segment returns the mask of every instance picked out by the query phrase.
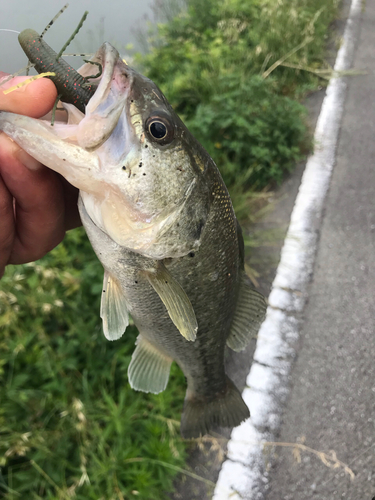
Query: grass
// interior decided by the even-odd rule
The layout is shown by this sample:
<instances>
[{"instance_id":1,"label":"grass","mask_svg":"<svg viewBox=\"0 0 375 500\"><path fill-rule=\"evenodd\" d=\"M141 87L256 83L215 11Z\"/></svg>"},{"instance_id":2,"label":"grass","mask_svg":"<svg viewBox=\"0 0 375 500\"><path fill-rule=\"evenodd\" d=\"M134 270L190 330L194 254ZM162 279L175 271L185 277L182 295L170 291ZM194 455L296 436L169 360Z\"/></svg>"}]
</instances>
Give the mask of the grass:
<instances>
[{"instance_id":1,"label":"grass","mask_svg":"<svg viewBox=\"0 0 375 500\"><path fill-rule=\"evenodd\" d=\"M331 450L327 452L316 450L304 444L304 437L298 442L291 443L289 442L262 442L263 449L268 448L275 448L279 447L284 448L290 448L292 451L293 457L298 464L300 464L302 460L301 457L301 452L307 453L311 454L315 456L327 467L334 470L339 469L343 469L344 473L349 476L350 480L355 480L355 475L352 469L346 464L340 460L339 460L335 451Z\"/></svg>"},{"instance_id":2,"label":"grass","mask_svg":"<svg viewBox=\"0 0 375 500\"><path fill-rule=\"evenodd\" d=\"M127 370L137 333L132 326L118 342L107 342L101 331L99 312L102 270L83 232L80 228L70 232L64 242L39 262L16 267L10 265L1 281L0 302L0 497L9 500L28 498L35 500L86 499L165 499L177 474L185 474L201 482L201 477L186 468L187 444L179 436L179 423L185 390L185 380L180 370L173 365L168 390L157 396L131 391L127 378ZM324 50L329 24L336 14L338 0L255 0L251 2L210 0L181 2L174 3L174 17L147 34L150 53L137 61L165 92L168 98L215 159L230 189L239 217L244 219L266 194L259 190L271 182L280 182L306 152L305 111L296 99L323 82L318 73L326 68ZM250 247L256 243L252 240L246 243Z\"/></svg>"},{"instance_id":3,"label":"grass","mask_svg":"<svg viewBox=\"0 0 375 500\"><path fill-rule=\"evenodd\" d=\"M102 333L99 320L99 301L102 273L96 258L82 230L70 232L66 240L42 261L17 267L9 267L1 283L0 310L1 339L0 346L0 458L1 462L0 495L6 498L43 498L65 498L74 494L77 499L119 498L119 490L125 498L165 498L163 491L171 490L174 475L181 471L186 455L185 446L179 436L179 421L185 390L184 375L174 365L168 390L158 396L139 393L131 390L127 380L127 370L137 333L134 327L128 329L124 338L117 342L107 342Z\"/></svg>"}]
</instances>

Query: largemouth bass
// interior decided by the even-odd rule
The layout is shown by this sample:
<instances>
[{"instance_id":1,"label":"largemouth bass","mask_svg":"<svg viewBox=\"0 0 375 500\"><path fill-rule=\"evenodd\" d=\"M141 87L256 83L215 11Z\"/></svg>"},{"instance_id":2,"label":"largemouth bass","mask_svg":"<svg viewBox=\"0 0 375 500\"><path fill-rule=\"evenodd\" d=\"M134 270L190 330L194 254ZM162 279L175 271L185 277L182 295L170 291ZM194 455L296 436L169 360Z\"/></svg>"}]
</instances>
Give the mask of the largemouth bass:
<instances>
[{"instance_id":1,"label":"largemouth bass","mask_svg":"<svg viewBox=\"0 0 375 500\"><path fill-rule=\"evenodd\" d=\"M62 91L67 120L56 124L0 111L0 128L32 156L60 174L80 190L79 207L82 221L92 245L104 268L104 279L100 313L105 336L110 340L118 340L124 333L131 314L139 334L128 371L129 383L135 390L158 393L166 389L172 360L176 361L187 378L187 390L181 422L181 435L186 438L204 435L216 426L233 427L249 417L249 411L238 390L225 373L224 360L225 344L236 351L242 350L257 332L265 314L266 305L263 296L253 289L244 271L244 247L241 229L237 221L228 192L214 162L177 116L157 86L127 65L109 43L104 43L89 63L85 64L78 73L69 68L69 88ZM38 44L38 56L42 63L40 71L49 70L50 59L43 52L44 43L35 32L29 30L21 35L23 46L30 49L28 56L33 61L33 45ZM85 96L76 93L76 80L83 85ZM65 70L53 59L56 72ZM92 76L99 67L99 74Z\"/></svg>"}]
</instances>

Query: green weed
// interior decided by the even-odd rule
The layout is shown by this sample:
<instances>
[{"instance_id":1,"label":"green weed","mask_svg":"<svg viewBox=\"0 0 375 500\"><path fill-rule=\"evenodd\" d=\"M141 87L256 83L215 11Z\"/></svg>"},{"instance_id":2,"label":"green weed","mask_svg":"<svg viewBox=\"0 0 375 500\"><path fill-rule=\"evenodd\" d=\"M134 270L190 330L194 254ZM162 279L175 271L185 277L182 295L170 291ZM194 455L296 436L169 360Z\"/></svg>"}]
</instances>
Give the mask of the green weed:
<instances>
[{"instance_id":1,"label":"green weed","mask_svg":"<svg viewBox=\"0 0 375 500\"><path fill-rule=\"evenodd\" d=\"M131 390L127 380L127 370L137 333L134 327L128 328L124 337L117 342L107 342L101 331L99 310L102 270L82 230L74 230L69 233L65 241L40 262L9 268L1 282L0 303L0 465L0 496L6 499L29 498L70 499L73 495L78 499L118 498L165 499L164 491L171 490L173 478L184 464L185 446L179 436L178 424L185 391L184 376L176 366L172 369L170 387L159 396L148 395Z\"/></svg>"}]
</instances>

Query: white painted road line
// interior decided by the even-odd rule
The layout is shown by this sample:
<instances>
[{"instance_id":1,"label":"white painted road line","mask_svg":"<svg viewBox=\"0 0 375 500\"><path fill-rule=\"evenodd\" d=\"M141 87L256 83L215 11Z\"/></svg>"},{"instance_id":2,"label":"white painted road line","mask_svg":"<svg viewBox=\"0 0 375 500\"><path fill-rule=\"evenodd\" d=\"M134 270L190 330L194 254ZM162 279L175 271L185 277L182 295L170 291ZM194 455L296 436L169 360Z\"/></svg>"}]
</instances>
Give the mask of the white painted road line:
<instances>
[{"instance_id":1,"label":"white painted road line","mask_svg":"<svg viewBox=\"0 0 375 500\"><path fill-rule=\"evenodd\" d=\"M263 443L273 441L280 424L284 403L288 393L288 380L295 352L294 345L299 335L299 315L305 304L308 286L313 270L318 241L318 231L321 224L323 207L335 161L336 150L346 94L346 81L339 76L330 80L314 134L315 152L308 160L297 197L269 300L266 318L260 329L252 366L246 382L247 386L243 392L243 397L251 412L251 417L232 431L231 438L228 444L228 459L223 463L212 500L260 500L264 498L267 482L266 466L267 462L267 449ZM352 0L341 47L337 55L334 71L341 72L351 68L358 34L361 11L361 0Z\"/></svg>"}]
</instances>

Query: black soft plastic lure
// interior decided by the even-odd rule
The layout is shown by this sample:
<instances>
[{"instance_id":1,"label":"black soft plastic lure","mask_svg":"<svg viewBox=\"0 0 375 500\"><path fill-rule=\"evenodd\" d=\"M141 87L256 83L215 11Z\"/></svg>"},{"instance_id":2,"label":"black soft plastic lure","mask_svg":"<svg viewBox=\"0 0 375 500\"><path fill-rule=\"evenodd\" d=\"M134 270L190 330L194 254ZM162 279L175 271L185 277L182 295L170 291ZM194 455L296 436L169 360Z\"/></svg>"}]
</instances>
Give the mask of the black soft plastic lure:
<instances>
[{"instance_id":1,"label":"black soft plastic lure","mask_svg":"<svg viewBox=\"0 0 375 500\"><path fill-rule=\"evenodd\" d=\"M86 78L81 75L56 53L35 30L27 29L20 33L18 38L21 46L28 58L35 66L37 73L54 72L56 76L49 76L55 85L62 101L74 105L85 114L85 108L95 91L97 86L88 84Z\"/></svg>"}]
</instances>

